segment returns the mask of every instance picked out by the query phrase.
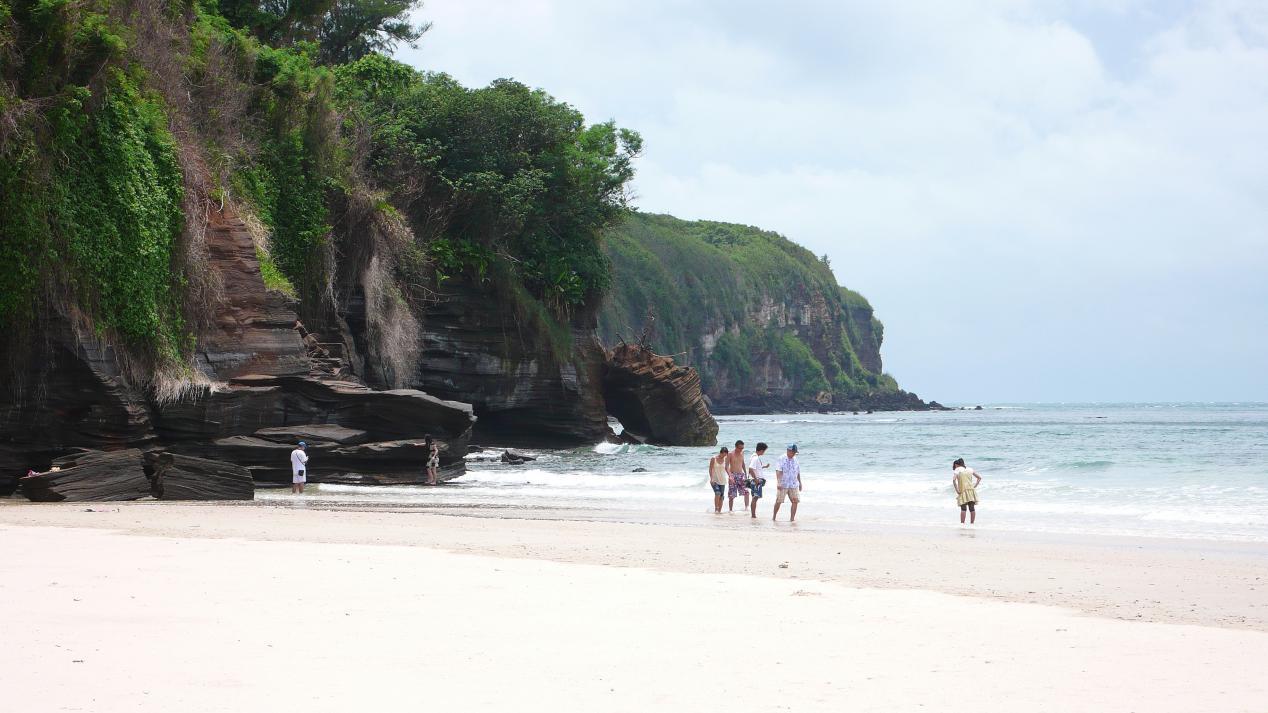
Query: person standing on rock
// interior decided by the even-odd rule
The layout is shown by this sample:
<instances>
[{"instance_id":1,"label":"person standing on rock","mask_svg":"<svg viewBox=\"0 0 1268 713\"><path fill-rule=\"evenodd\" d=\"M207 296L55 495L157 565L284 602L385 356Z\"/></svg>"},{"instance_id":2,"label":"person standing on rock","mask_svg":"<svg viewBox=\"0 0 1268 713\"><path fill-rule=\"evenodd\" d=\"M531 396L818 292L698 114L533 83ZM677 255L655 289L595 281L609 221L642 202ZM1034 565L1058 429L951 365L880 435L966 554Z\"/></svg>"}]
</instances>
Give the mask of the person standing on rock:
<instances>
[{"instance_id":1,"label":"person standing on rock","mask_svg":"<svg viewBox=\"0 0 1268 713\"><path fill-rule=\"evenodd\" d=\"M786 496L791 502L790 522L795 521L802 488L800 464L797 460L798 446L794 443L787 446L786 453L776 466L777 480L777 495L774 507L773 520L777 519L779 509Z\"/></svg>"},{"instance_id":2,"label":"person standing on rock","mask_svg":"<svg viewBox=\"0 0 1268 713\"><path fill-rule=\"evenodd\" d=\"M724 493L728 483L727 462L728 450L724 445L717 455L709 459L709 481L714 494L714 505L716 514L721 512Z\"/></svg>"},{"instance_id":3,"label":"person standing on rock","mask_svg":"<svg viewBox=\"0 0 1268 713\"><path fill-rule=\"evenodd\" d=\"M302 494L304 491L304 486L306 482L307 464L309 458L306 452L307 443L301 440L295 449L291 452L290 457L292 468L292 494Z\"/></svg>"},{"instance_id":4,"label":"person standing on rock","mask_svg":"<svg viewBox=\"0 0 1268 713\"><path fill-rule=\"evenodd\" d=\"M770 468L770 464L766 458L765 453L768 447L766 443L760 442L756 445L755 454L750 460L748 466L748 488L751 494L751 515L753 519L757 517L756 513L759 499L763 496L763 489L766 482L764 471Z\"/></svg>"},{"instance_id":5,"label":"person standing on rock","mask_svg":"<svg viewBox=\"0 0 1268 713\"><path fill-rule=\"evenodd\" d=\"M743 440L736 440L734 449L729 455L727 461L727 468L729 476L728 499L728 510L733 512L734 502L737 496L742 493L745 511L749 508L749 492L746 486L747 476Z\"/></svg>"}]
</instances>

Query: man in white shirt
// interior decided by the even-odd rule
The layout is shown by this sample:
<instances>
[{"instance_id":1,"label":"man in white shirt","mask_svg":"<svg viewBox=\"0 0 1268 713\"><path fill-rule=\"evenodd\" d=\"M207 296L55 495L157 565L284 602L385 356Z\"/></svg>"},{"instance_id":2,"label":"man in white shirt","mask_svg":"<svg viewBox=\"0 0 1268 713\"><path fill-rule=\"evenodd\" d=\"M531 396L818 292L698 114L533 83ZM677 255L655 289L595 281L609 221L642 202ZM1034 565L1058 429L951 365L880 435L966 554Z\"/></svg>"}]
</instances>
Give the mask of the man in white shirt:
<instances>
[{"instance_id":1,"label":"man in white shirt","mask_svg":"<svg viewBox=\"0 0 1268 713\"><path fill-rule=\"evenodd\" d=\"M293 476L292 481L292 494L302 494L304 491L304 485L306 482L307 463L309 459L306 453L306 442L300 441L296 449L293 450L290 455Z\"/></svg>"},{"instance_id":2,"label":"man in white shirt","mask_svg":"<svg viewBox=\"0 0 1268 713\"><path fill-rule=\"evenodd\" d=\"M796 515L802 489L800 468L800 464L796 459L799 447L795 444L788 444L786 454L779 462L777 466L777 496L774 506L773 520L777 519L778 511L786 496L791 502L790 522L794 521Z\"/></svg>"},{"instance_id":3,"label":"man in white shirt","mask_svg":"<svg viewBox=\"0 0 1268 713\"><path fill-rule=\"evenodd\" d=\"M751 494L751 515L754 520L756 516L758 501L763 495L763 487L767 481L763 472L771 467L765 453L768 447L766 443L760 442L756 446L756 450L748 464L748 475L749 481L748 488Z\"/></svg>"}]
</instances>

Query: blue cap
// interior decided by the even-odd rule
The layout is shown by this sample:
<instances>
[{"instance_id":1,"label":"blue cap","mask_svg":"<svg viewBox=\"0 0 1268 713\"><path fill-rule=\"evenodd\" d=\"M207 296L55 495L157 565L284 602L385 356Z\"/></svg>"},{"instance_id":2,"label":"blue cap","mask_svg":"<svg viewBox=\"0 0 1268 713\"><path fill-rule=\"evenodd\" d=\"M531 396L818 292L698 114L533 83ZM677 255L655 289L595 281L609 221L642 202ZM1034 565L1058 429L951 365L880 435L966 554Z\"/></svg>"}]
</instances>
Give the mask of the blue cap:
<instances>
[{"instance_id":1,"label":"blue cap","mask_svg":"<svg viewBox=\"0 0 1268 713\"><path fill-rule=\"evenodd\" d=\"M301 447L306 447L306 445L307 445L305 441L301 441L297 444Z\"/></svg>"},{"instance_id":2,"label":"blue cap","mask_svg":"<svg viewBox=\"0 0 1268 713\"><path fill-rule=\"evenodd\" d=\"M789 451L798 452L798 448L797 444L793 443L788 445L786 449L787 450L791 450Z\"/></svg>"}]
</instances>

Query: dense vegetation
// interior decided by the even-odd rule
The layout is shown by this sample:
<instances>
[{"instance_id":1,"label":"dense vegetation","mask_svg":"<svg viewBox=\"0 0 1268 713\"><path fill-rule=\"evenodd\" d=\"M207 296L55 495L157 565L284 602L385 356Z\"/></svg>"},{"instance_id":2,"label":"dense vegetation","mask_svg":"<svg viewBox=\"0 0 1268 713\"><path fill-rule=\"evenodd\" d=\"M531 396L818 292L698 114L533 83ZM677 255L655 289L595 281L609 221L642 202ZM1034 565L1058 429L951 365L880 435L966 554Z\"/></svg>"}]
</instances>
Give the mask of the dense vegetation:
<instances>
[{"instance_id":1,"label":"dense vegetation","mask_svg":"<svg viewBox=\"0 0 1268 713\"><path fill-rule=\"evenodd\" d=\"M578 112L540 91L506 80L472 90L443 75L421 72L377 54L419 39L427 28L408 21L418 0L308 0L283 3L228 0L0 0L0 327L19 330L52 313L74 316L157 370L183 371L196 330L215 310L216 290L203 267L202 231L210 207L232 206L254 230L266 283L298 297L309 314L363 288L381 331L408 325L443 281L456 277L495 284L520 309L548 327L565 322L578 309L591 309L609 284L610 267L600 247L601 232L623 213L639 136L609 123L588 126Z\"/></svg>"},{"instance_id":2,"label":"dense vegetation","mask_svg":"<svg viewBox=\"0 0 1268 713\"><path fill-rule=\"evenodd\" d=\"M605 247L613 263L616 279L600 316L600 331L605 340L634 340L644 332L649 314L655 318L650 333L653 348L699 367L709 395L724 401L742 394L764 395L800 403L847 399L897 391L894 380L880 371L881 323L873 317L872 308L861 295L839 286L827 262L778 234L747 226L707 221L688 222L668 216L635 214L606 235ZM760 371L766 362L777 364L779 379Z\"/></svg>"}]
</instances>

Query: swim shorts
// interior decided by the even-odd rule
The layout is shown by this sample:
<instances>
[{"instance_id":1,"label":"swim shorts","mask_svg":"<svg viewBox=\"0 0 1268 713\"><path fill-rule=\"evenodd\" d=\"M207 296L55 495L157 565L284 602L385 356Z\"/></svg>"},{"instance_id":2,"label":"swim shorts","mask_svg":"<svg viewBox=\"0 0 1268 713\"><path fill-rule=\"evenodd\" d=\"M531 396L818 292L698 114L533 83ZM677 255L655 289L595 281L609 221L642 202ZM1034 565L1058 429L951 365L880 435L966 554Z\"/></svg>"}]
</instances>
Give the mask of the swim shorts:
<instances>
[{"instance_id":1,"label":"swim shorts","mask_svg":"<svg viewBox=\"0 0 1268 713\"><path fill-rule=\"evenodd\" d=\"M725 486L721 484L717 483L711 482L711 486L715 495L719 497L723 496L725 492Z\"/></svg>"},{"instance_id":2,"label":"swim shorts","mask_svg":"<svg viewBox=\"0 0 1268 713\"><path fill-rule=\"evenodd\" d=\"M963 512L967 510L976 512L975 511L976 500L971 502L967 503L960 506L961 511Z\"/></svg>"},{"instance_id":3,"label":"swim shorts","mask_svg":"<svg viewBox=\"0 0 1268 713\"><path fill-rule=\"evenodd\" d=\"M745 484L746 478L745 474L741 473L732 473L729 477L729 497L733 498L737 496L747 494L747 489Z\"/></svg>"},{"instance_id":4,"label":"swim shorts","mask_svg":"<svg viewBox=\"0 0 1268 713\"><path fill-rule=\"evenodd\" d=\"M783 488L781 487L777 489L776 505L782 504L786 496L791 502L798 503L800 500L800 491L796 488Z\"/></svg>"},{"instance_id":5,"label":"swim shorts","mask_svg":"<svg viewBox=\"0 0 1268 713\"><path fill-rule=\"evenodd\" d=\"M759 478L755 480L751 478L745 481L745 484L752 494L753 498L757 499L763 497L763 490L766 480L765 478Z\"/></svg>"}]
</instances>

